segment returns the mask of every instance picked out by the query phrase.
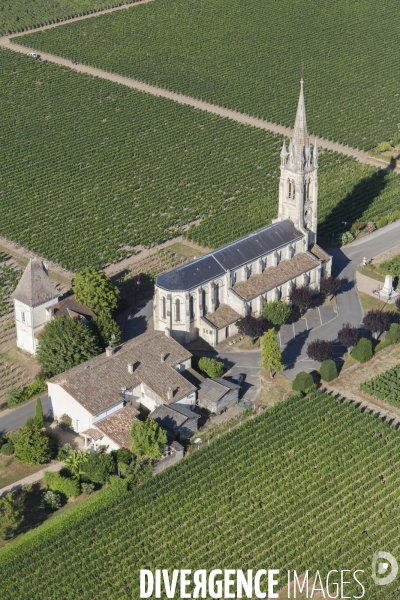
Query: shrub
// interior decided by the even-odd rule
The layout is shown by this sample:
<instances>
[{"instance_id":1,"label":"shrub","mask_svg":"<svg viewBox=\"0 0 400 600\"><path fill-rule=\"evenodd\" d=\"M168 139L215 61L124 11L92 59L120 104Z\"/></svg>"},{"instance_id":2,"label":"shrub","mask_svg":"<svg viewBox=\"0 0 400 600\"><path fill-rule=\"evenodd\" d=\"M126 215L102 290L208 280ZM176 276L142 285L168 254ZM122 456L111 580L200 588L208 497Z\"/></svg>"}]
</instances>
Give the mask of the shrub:
<instances>
[{"instance_id":1,"label":"shrub","mask_svg":"<svg viewBox=\"0 0 400 600\"><path fill-rule=\"evenodd\" d=\"M400 342L400 324L396 323L392 323L389 329L385 339L389 341L392 344Z\"/></svg>"},{"instance_id":2,"label":"shrub","mask_svg":"<svg viewBox=\"0 0 400 600\"><path fill-rule=\"evenodd\" d=\"M72 424L72 419L69 415L65 414L64 414L60 417L59 422L59 424L61 428L66 430L70 428Z\"/></svg>"},{"instance_id":3,"label":"shrub","mask_svg":"<svg viewBox=\"0 0 400 600\"><path fill-rule=\"evenodd\" d=\"M18 509L17 505L12 493L7 493L4 497L0 498L0 538L5 539L12 537L19 524L20 524L23 518L22 514Z\"/></svg>"},{"instance_id":4,"label":"shrub","mask_svg":"<svg viewBox=\"0 0 400 600\"><path fill-rule=\"evenodd\" d=\"M317 339L309 343L307 349L307 353L308 357L314 360L321 362L330 358L331 358L333 349L333 342L329 341Z\"/></svg>"},{"instance_id":5,"label":"shrub","mask_svg":"<svg viewBox=\"0 0 400 600\"><path fill-rule=\"evenodd\" d=\"M307 310L311 306L312 300L312 292L310 288L306 285L298 286L295 283L291 288L289 294L289 299L292 304L296 306L302 310Z\"/></svg>"},{"instance_id":6,"label":"shrub","mask_svg":"<svg viewBox=\"0 0 400 600\"><path fill-rule=\"evenodd\" d=\"M269 302L264 302L263 311L263 316L266 320L274 325L281 325L287 321L290 317L291 313L291 308L287 304L287 303L281 300L277 300Z\"/></svg>"},{"instance_id":7,"label":"shrub","mask_svg":"<svg viewBox=\"0 0 400 600\"><path fill-rule=\"evenodd\" d=\"M7 391L5 396L6 400L8 406L11 407L15 406L30 399L35 395L44 391L45 387L46 378L42 377L39 377L26 387L18 387L14 386Z\"/></svg>"},{"instance_id":8,"label":"shrub","mask_svg":"<svg viewBox=\"0 0 400 600\"><path fill-rule=\"evenodd\" d=\"M131 449L135 456L142 457L147 457L151 459L159 458L167 441L167 436L165 430L153 419L148 419L144 421L133 420L130 434L131 444Z\"/></svg>"},{"instance_id":9,"label":"shrub","mask_svg":"<svg viewBox=\"0 0 400 600\"><path fill-rule=\"evenodd\" d=\"M68 498L78 496L80 492L79 487L79 482L75 479L69 478L61 476L59 473L53 472L45 471L43 478L44 482L47 487L53 491L59 492Z\"/></svg>"},{"instance_id":10,"label":"shrub","mask_svg":"<svg viewBox=\"0 0 400 600\"><path fill-rule=\"evenodd\" d=\"M32 493L33 489L33 484L26 484L22 485L22 488L21 488L24 493Z\"/></svg>"},{"instance_id":11,"label":"shrub","mask_svg":"<svg viewBox=\"0 0 400 600\"><path fill-rule=\"evenodd\" d=\"M91 482L102 484L109 482L111 473L112 475L115 471L115 464L110 454L91 454L83 467L84 472Z\"/></svg>"},{"instance_id":12,"label":"shrub","mask_svg":"<svg viewBox=\"0 0 400 600\"><path fill-rule=\"evenodd\" d=\"M94 491L95 487L93 483L83 482L81 484L81 490L82 494L89 495Z\"/></svg>"},{"instance_id":13,"label":"shrub","mask_svg":"<svg viewBox=\"0 0 400 600\"><path fill-rule=\"evenodd\" d=\"M337 372L337 368L335 362L331 359L327 359L329 360L324 360L321 365L319 372L322 380L329 382L336 378L338 374Z\"/></svg>"},{"instance_id":14,"label":"shrub","mask_svg":"<svg viewBox=\"0 0 400 600\"><path fill-rule=\"evenodd\" d=\"M340 290L341 284L341 279L338 277L331 276L326 278L321 279L320 284L320 292L326 296L333 296Z\"/></svg>"},{"instance_id":15,"label":"shrub","mask_svg":"<svg viewBox=\"0 0 400 600\"><path fill-rule=\"evenodd\" d=\"M35 419L35 424L40 428L44 427L44 422L43 411L40 397L38 397L36 401L35 414L34 421Z\"/></svg>"},{"instance_id":16,"label":"shrub","mask_svg":"<svg viewBox=\"0 0 400 600\"><path fill-rule=\"evenodd\" d=\"M354 347L357 343L359 338L359 333L357 328L352 326L348 323L345 323L339 331L338 334L338 339L341 344L347 348L350 354L350 348Z\"/></svg>"},{"instance_id":17,"label":"shrub","mask_svg":"<svg viewBox=\"0 0 400 600\"><path fill-rule=\"evenodd\" d=\"M377 151L381 153L390 151L393 149L391 144L389 142L386 141L380 142L377 147Z\"/></svg>"},{"instance_id":18,"label":"shrub","mask_svg":"<svg viewBox=\"0 0 400 600\"><path fill-rule=\"evenodd\" d=\"M49 439L45 431L34 426L32 427L24 427L19 430L15 442L14 457L20 462L28 464L32 466L42 464L46 462L50 459L50 452Z\"/></svg>"},{"instance_id":19,"label":"shrub","mask_svg":"<svg viewBox=\"0 0 400 600\"><path fill-rule=\"evenodd\" d=\"M292 383L292 389L295 391L305 393L314 386L314 381L310 373L304 371L300 371L296 376Z\"/></svg>"},{"instance_id":20,"label":"shrub","mask_svg":"<svg viewBox=\"0 0 400 600\"><path fill-rule=\"evenodd\" d=\"M372 343L369 339L362 337L358 342L351 353L352 357L362 363L367 361L371 359L373 355Z\"/></svg>"},{"instance_id":21,"label":"shrub","mask_svg":"<svg viewBox=\"0 0 400 600\"><path fill-rule=\"evenodd\" d=\"M62 461L63 461L68 457L71 450L72 450L72 446L68 443L66 443L58 450L57 459L57 460Z\"/></svg>"},{"instance_id":22,"label":"shrub","mask_svg":"<svg viewBox=\"0 0 400 600\"><path fill-rule=\"evenodd\" d=\"M14 449L12 444L8 442L9 443L5 443L1 448L1 453L6 456L9 456L13 454L14 453Z\"/></svg>"},{"instance_id":23,"label":"shrub","mask_svg":"<svg viewBox=\"0 0 400 600\"><path fill-rule=\"evenodd\" d=\"M46 490L42 495L42 500L45 507L50 510L56 510L60 508L61 506L61 495L56 492L50 490Z\"/></svg>"},{"instance_id":24,"label":"shrub","mask_svg":"<svg viewBox=\"0 0 400 600\"><path fill-rule=\"evenodd\" d=\"M217 360L218 359L212 358L203 357L199 359L198 365L199 369L209 377L211 378L218 377L222 376L224 370L224 366L222 362Z\"/></svg>"},{"instance_id":25,"label":"shrub","mask_svg":"<svg viewBox=\"0 0 400 600\"><path fill-rule=\"evenodd\" d=\"M57 457L60 445L61 439L59 435L59 434L52 430L48 430L47 429L46 434L49 440L49 443L50 455L52 459Z\"/></svg>"},{"instance_id":26,"label":"shrub","mask_svg":"<svg viewBox=\"0 0 400 600\"><path fill-rule=\"evenodd\" d=\"M365 233L367 234L371 233L376 230L376 226L375 222L371 221L372 222L368 222L365 229Z\"/></svg>"},{"instance_id":27,"label":"shrub","mask_svg":"<svg viewBox=\"0 0 400 600\"><path fill-rule=\"evenodd\" d=\"M354 238L353 234L349 231L348 231L346 232L345 232L338 234L337 239L340 245L345 245L352 242L354 239Z\"/></svg>"},{"instance_id":28,"label":"shrub","mask_svg":"<svg viewBox=\"0 0 400 600\"><path fill-rule=\"evenodd\" d=\"M386 339L380 341L375 347L374 350L374 354L375 354L383 350L391 345L391 341L385 338Z\"/></svg>"}]
</instances>

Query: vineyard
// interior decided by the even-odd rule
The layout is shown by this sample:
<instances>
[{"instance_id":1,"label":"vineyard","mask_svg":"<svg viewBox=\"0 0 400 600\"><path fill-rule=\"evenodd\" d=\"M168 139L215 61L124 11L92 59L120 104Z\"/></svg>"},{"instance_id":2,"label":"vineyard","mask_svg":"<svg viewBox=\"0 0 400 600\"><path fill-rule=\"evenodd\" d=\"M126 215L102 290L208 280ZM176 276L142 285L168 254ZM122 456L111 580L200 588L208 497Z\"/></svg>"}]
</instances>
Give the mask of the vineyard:
<instances>
[{"instance_id":1,"label":"vineyard","mask_svg":"<svg viewBox=\"0 0 400 600\"><path fill-rule=\"evenodd\" d=\"M18 38L17 42L150 83L223 106L289 126L293 125L303 62L306 85L307 118L310 131L323 137L365 149L371 149L383 140L390 139L398 130L400 103L398 84L400 77L400 64L397 58L400 5L389 0L321 1L310 4L302 0L248 0L157 0L127 11L121 11Z\"/></svg>"},{"instance_id":2,"label":"vineyard","mask_svg":"<svg viewBox=\"0 0 400 600\"><path fill-rule=\"evenodd\" d=\"M365 382L360 383L360 390L393 406L400 407L400 364L388 370Z\"/></svg>"},{"instance_id":3,"label":"vineyard","mask_svg":"<svg viewBox=\"0 0 400 600\"><path fill-rule=\"evenodd\" d=\"M329 569L363 569L366 573L360 575L368 600L396 600L400 592L399 580L385 587L374 585L371 576L371 557L381 547L398 557L400 549L398 525L398 491L400 483L400 437L396 429L351 405L319 391L306 398L293 397L242 425L131 492L109 501L103 508L86 512L85 518L65 528L60 521L41 538L40 528L0 551L0 590L7 598L30 598L33 580L35 587L35 600L54 598L90 600L104 596L109 600L139 598L139 569L245 569L278 568L283 582L287 569L317 569L326 574ZM347 596L359 596L360 587L347 585Z\"/></svg>"},{"instance_id":4,"label":"vineyard","mask_svg":"<svg viewBox=\"0 0 400 600\"><path fill-rule=\"evenodd\" d=\"M64 0L61 2L54 2L54 0L35 0L35 2L28 0L4 0L1 7L0 35L4 35L50 24L65 20L85 14L90 14L102 9L124 4L131 4L134 0L129 0L112 5L108 0Z\"/></svg>"},{"instance_id":5,"label":"vineyard","mask_svg":"<svg viewBox=\"0 0 400 600\"><path fill-rule=\"evenodd\" d=\"M14 266L10 261L8 256L1 252L0 253L0 317L8 314L12 310L13 302L12 304L11 294L15 289L22 274L22 271Z\"/></svg>"},{"instance_id":6,"label":"vineyard","mask_svg":"<svg viewBox=\"0 0 400 600\"><path fill-rule=\"evenodd\" d=\"M88 265L98 267L118 261L126 247L152 246L183 233L203 246L216 247L261 227L276 216L278 203L279 154L282 141L281 137L213 115L50 64L31 61L27 57L4 50L1 54L0 82L2 91L1 116L0 234L73 271ZM395 211L400 179L393 173L384 173L342 155L323 152L320 160L319 179L319 221L321 234L340 230L342 220L373 219ZM189 225L200 219L200 225L187 230Z\"/></svg>"}]
</instances>

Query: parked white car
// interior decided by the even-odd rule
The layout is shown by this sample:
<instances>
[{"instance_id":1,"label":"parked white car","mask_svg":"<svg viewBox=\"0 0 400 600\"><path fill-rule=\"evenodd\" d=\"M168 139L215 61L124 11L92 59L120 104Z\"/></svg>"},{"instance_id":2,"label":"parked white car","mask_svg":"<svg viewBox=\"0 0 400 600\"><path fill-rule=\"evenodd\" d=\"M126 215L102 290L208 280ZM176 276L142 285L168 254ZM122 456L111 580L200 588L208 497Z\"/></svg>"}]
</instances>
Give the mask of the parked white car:
<instances>
[{"instance_id":1,"label":"parked white car","mask_svg":"<svg viewBox=\"0 0 400 600\"><path fill-rule=\"evenodd\" d=\"M34 52L31 52L27 54L27 56L32 57L36 59L39 59L40 57L40 55Z\"/></svg>"}]
</instances>

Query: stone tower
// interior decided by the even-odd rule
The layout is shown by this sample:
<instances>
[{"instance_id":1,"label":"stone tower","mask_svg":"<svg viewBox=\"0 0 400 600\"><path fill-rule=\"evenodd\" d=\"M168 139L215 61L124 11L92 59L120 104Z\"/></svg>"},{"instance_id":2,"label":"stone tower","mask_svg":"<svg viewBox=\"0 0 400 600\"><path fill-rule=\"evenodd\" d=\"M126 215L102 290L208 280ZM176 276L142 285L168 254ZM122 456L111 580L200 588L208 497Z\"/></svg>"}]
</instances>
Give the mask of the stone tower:
<instances>
[{"instance_id":1,"label":"stone tower","mask_svg":"<svg viewBox=\"0 0 400 600\"><path fill-rule=\"evenodd\" d=\"M316 244L317 224L317 212L318 180L317 176L318 162L318 149L316 143L312 153L310 145L307 129L303 88L303 80L301 80L301 87L293 135L287 151L285 141L281 153L281 173L279 191L279 205L278 220L291 219L297 228L304 230L308 233L308 246Z\"/></svg>"}]
</instances>

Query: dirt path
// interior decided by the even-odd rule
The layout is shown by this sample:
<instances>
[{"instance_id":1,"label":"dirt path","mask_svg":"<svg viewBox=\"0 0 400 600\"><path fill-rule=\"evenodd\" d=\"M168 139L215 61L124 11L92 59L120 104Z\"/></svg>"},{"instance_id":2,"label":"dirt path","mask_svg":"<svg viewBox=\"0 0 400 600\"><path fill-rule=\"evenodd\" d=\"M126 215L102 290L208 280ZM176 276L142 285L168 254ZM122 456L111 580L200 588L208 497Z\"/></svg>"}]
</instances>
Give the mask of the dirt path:
<instances>
[{"instance_id":1,"label":"dirt path","mask_svg":"<svg viewBox=\"0 0 400 600\"><path fill-rule=\"evenodd\" d=\"M181 94L141 82L133 78L125 77L96 68L79 64L73 66L71 61L48 53L40 52L41 59L73 69L80 72L90 74L149 94L166 98L181 104L188 105L198 109L224 117L234 121L263 129L275 133L291 137L293 129L260 119L232 110L228 109ZM387 164L370 156L365 152L339 143L316 137L315 142L322 148L339 152L351 156L360 162L387 169ZM20 53L39 52L37 49L18 45L9 40L27 34L27 32L0 37L0 46ZM153 0L142 0L134 4L110 9L95 14L69 19L68 23L98 16L115 11L134 7ZM38 27L33 31L41 31L66 24L62 21L61 23ZM394 169L400 173L400 166Z\"/></svg>"}]
</instances>

